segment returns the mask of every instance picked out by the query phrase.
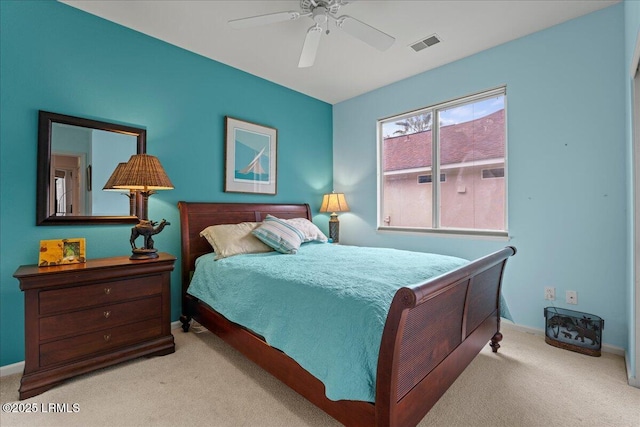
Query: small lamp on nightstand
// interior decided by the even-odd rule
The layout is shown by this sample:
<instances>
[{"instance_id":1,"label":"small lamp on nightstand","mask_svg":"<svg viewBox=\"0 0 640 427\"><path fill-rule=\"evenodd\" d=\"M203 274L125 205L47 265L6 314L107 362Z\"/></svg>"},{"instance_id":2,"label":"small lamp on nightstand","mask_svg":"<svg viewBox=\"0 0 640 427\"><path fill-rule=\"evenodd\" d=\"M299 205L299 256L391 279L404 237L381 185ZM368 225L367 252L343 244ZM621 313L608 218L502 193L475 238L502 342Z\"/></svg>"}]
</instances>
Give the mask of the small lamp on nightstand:
<instances>
[{"instance_id":1,"label":"small lamp on nightstand","mask_svg":"<svg viewBox=\"0 0 640 427\"><path fill-rule=\"evenodd\" d=\"M338 193L332 192L324 195L320 210L321 213L331 212L329 224L329 238L335 243L339 243L339 221L337 216L337 212L347 212L350 210L345 198L344 193Z\"/></svg>"},{"instance_id":2,"label":"small lamp on nightstand","mask_svg":"<svg viewBox=\"0 0 640 427\"><path fill-rule=\"evenodd\" d=\"M130 241L133 253L130 259L149 259L158 257L157 250L153 246L152 236L161 232L165 226L171 224L163 219L159 224L148 219L148 198L158 190L167 190L175 188L163 168L159 160L154 156L146 154L137 154L132 156L122 171L122 178L114 188L134 190L140 193L143 198L143 211L138 214L140 221L132 230ZM135 241L139 235L144 237L144 247L136 248Z\"/></svg>"}]
</instances>

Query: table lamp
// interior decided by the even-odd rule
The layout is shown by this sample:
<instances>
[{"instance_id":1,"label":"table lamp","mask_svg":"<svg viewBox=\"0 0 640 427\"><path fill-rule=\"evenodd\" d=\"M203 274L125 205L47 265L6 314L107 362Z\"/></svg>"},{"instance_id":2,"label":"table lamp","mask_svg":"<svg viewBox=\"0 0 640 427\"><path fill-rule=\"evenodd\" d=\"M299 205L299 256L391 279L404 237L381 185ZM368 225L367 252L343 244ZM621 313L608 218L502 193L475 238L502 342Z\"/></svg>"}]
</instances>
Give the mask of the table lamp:
<instances>
[{"instance_id":1,"label":"table lamp","mask_svg":"<svg viewBox=\"0 0 640 427\"><path fill-rule=\"evenodd\" d=\"M133 255L129 259L149 259L158 257L157 250L153 246L153 235L160 233L170 223L163 219L159 224L148 219L148 198L158 190L168 190L174 187L156 156L145 154L132 155L123 170L121 180L114 188L134 190L141 194L143 198L143 211L139 215L140 221L132 230L130 241ZM144 236L144 244L142 248L137 248L135 242L138 236Z\"/></svg>"},{"instance_id":2,"label":"table lamp","mask_svg":"<svg viewBox=\"0 0 640 427\"><path fill-rule=\"evenodd\" d=\"M329 224L329 237L333 243L339 243L339 221L337 216L337 212L347 212L350 210L345 198L344 193L337 193L333 192L328 194L324 194L320 210L320 213L331 212Z\"/></svg>"}]
</instances>

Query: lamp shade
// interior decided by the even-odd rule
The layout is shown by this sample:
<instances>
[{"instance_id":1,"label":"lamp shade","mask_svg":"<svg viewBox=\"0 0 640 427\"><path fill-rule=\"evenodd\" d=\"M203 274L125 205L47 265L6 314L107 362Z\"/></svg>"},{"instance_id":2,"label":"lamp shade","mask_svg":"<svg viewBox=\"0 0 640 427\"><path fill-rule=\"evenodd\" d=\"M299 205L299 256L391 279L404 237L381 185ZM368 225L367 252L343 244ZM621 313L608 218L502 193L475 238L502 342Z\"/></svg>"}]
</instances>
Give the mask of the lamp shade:
<instances>
[{"instance_id":1,"label":"lamp shade","mask_svg":"<svg viewBox=\"0 0 640 427\"><path fill-rule=\"evenodd\" d=\"M122 172L122 178L114 186L115 188L124 189L148 191L157 190L169 190L175 188L171 182L157 157L146 154L138 154L132 155Z\"/></svg>"},{"instance_id":2,"label":"lamp shade","mask_svg":"<svg viewBox=\"0 0 640 427\"><path fill-rule=\"evenodd\" d=\"M121 190L121 188L116 188L116 185L122 183L123 172L127 164L126 162L120 162L116 167L114 171L108 180L102 190Z\"/></svg>"},{"instance_id":3,"label":"lamp shade","mask_svg":"<svg viewBox=\"0 0 640 427\"><path fill-rule=\"evenodd\" d=\"M320 208L320 212L333 212L331 213L340 212L347 212L350 210L348 205L346 201L344 193L332 193L323 195L323 200Z\"/></svg>"}]
</instances>

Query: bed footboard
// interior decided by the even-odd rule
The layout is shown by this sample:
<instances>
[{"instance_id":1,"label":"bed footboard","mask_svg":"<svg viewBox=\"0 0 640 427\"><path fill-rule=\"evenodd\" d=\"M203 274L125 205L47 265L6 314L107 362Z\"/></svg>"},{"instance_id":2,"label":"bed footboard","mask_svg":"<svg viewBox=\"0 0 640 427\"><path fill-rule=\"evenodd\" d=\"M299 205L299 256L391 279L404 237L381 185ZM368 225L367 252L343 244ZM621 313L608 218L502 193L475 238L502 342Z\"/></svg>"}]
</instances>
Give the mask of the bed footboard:
<instances>
[{"instance_id":1,"label":"bed footboard","mask_svg":"<svg viewBox=\"0 0 640 427\"><path fill-rule=\"evenodd\" d=\"M400 289L393 299L383 333L377 371L376 406L376 426L405 426L416 425L489 341L494 352L500 347L500 291L504 268L509 257L517 252L514 247L509 247L477 260L461 268L435 278L424 284Z\"/></svg>"}]
</instances>

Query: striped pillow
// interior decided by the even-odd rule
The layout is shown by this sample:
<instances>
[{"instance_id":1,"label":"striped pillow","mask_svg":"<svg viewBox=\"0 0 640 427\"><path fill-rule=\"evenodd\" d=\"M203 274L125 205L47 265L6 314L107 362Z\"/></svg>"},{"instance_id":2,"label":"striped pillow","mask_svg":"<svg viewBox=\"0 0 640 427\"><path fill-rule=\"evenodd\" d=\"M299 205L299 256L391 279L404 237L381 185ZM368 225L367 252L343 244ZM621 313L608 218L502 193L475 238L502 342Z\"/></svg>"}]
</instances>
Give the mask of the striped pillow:
<instances>
[{"instance_id":1,"label":"striped pillow","mask_svg":"<svg viewBox=\"0 0 640 427\"><path fill-rule=\"evenodd\" d=\"M261 225L251 232L264 243L279 252L286 254L296 254L305 237L297 228L283 220L268 214Z\"/></svg>"}]
</instances>

